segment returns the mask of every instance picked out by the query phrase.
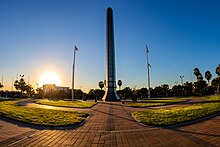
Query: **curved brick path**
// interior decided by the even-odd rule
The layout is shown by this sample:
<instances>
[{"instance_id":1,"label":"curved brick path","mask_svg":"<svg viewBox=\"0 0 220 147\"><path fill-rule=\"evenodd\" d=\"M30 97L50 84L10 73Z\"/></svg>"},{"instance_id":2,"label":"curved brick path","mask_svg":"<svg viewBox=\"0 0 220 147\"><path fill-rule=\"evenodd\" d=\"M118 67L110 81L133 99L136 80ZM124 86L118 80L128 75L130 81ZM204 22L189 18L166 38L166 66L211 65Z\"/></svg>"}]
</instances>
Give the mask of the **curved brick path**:
<instances>
[{"instance_id":1,"label":"curved brick path","mask_svg":"<svg viewBox=\"0 0 220 147\"><path fill-rule=\"evenodd\" d=\"M67 108L68 111L77 110L83 111L91 114L91 115L83 126L76 128L78 129L58 130L54 130L46 129L42 130L32 129L25 127L20 127L9 123L4 121L0 121L0 128L1 132L5 125L9 124L8 130L13 129L16 135L13 135L9 139L4 139L0 142L0 146L47 146L133 146L181 146L220 146L220 116L217 116L211 119L207 120L194 124L183 127L161 128L146 126L142 125L138 123L131 117L130 112L136 110L143 110L145 109L131 108L126 106L118 102L112 102L106 103L102 102L97 104L97 105L90 109L79 109ZM45 107L38 105L32 104L27 106L33 107L33 105L36 107ZM181 106L189 105L191 101L184 104L179 104L178 106L183 105ZM65 108L51 107L46 107L49 108L63 109ZM22 133L16 134L16 131L23 131ZM169 107L171 106L163 106L163 108ZM2 136L2 132L0 135L0 138ZM199 99L194 99L195 101Z\"/></svg>"}]
</instances>

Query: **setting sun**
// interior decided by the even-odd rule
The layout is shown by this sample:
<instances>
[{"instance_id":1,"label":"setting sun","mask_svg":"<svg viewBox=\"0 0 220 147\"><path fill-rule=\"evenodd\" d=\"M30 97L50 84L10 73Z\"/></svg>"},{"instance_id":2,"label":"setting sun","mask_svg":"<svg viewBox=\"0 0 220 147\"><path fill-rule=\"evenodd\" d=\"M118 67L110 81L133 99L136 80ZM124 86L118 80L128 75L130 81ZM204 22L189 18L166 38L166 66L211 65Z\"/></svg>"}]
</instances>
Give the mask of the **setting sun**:
<instances>
[{"instance_id":1,"label":"setting sun","mask_svg":"<svg viewBox=\"0 0 220 147\"><path fill-rule=\"evenodd\" d=\"M49 84L53 84L60 85L60 80L57 74L53 72L45 72L47 73L43 73L40 78L40 85Z\"/></svg>"}]
</instances>

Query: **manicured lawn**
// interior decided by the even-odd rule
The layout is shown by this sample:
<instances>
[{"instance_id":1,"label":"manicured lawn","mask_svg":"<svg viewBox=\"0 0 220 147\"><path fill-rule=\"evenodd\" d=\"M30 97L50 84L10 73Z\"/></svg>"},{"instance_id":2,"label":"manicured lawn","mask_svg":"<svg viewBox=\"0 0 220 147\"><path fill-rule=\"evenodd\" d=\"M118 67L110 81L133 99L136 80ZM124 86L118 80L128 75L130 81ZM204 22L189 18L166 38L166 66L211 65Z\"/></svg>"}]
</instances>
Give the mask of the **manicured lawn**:
<instances>
[{"instance_id":1,"label":"manicured lawn","mask_svg":"<svg viewBox=\"0 0 220 147\"><path fill-rule=\"evenodd\" d=\"M174 124L176 124L188 121L193 120L214 114L218 112L220 112L220 102L206 102L208 103L203 103L192 105L194 106L182 107L167 109L153 110L149 110L140 112L132 112L132 115L140 122L147 125L160 126L166 126ZM216 97L211 97L214 99L220 99L220 96Z\"/></svg>"},{"instance_id":2,"label":"manicured lawn","mask_svg":"<svg viewBox=\"0 0 220 147\"><path fill-rule=\"evenodd\" d=\"M220 101L220 95L215 95L211 96L207 96L209 102L210 101Z\"/></svg>"},{"instance_id":3,"label":"manicured lawn","mask_svg":"<svg viewBox=\"0 0 220 147\"><path fill-rule=\"evenodd\" d=\"M139 108L145 107L160 106L164 105L168 105L176 103L178 103L186 101L186 98L185 100L183 99L175 99L171 98L173 99L158 99L148 100L144 100L137 102L126 102L127 105L133 107L141 107Z\"/></svg>"},{"instance_id":4,"label":"manicured lawn","mask_svg":"<svg viewBox=\"0 0 220 147\"><path fill-rule=\"evenodd\" d=\"M31 108L20 106L15 102L17 101L3 101L5 102L0 102L0 115L6 117L23 122L37 125L50 126L64 126L75 125L79 124L83 121L85 120L88 115L88 114L80 112L72 112L66 111L52 110L36 108Z\"/></svg>"},{"instance_id":5,"label":"manicured lawn","mask_svg":"<svg viewBox=\"0 0 220 147\"><path fill-rule=\"evenodd\" d=\"M88 102L80 101L76 100L72 102L73 101L62 101L64 100L55 101L44 99L46 100L37 100L36 103L44 105L56 106L63 107L78 108L90 108L97 103L94 102Z\"/></svg>"}]
</instances>

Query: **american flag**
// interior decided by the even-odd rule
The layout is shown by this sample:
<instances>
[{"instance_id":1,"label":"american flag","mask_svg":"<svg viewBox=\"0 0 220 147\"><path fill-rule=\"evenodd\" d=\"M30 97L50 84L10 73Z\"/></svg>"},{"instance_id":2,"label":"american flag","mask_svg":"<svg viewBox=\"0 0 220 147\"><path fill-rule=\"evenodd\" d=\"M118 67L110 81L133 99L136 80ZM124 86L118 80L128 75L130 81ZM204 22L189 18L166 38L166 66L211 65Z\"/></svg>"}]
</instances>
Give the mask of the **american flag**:
<instances>
[{"instance_id":1,"label":"american flag","mask_svg":"<svg viewBox=\"0 0 220 147\"><path fill-rule=\"evenodd\" d=\"M146 44L146 50L148 54L149 52L147 45Z\"/></svg>"},{"instance_id":2,"label":"american flag","mask_svg":"<svg viewBox=\"0 0 220 147\"><path fill-rule=\"evenodd\" d=\"M75 50L73 51L78 51L78 49L75 44Z\"/></svg>"}]
</instances>

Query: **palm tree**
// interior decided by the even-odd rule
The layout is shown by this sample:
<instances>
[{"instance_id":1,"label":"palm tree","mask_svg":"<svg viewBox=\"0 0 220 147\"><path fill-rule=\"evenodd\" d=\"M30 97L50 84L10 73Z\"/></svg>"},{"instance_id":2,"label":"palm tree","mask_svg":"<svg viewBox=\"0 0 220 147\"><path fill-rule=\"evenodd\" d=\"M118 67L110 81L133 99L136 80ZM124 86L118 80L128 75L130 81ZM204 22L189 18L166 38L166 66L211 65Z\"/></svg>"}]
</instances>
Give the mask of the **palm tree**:
<instances>
[{"instance_id":1,"label":"palm tree","mask_svg":"<svg viewBox=\"0 0 220 147\"><path fill-rule=\"evenodd\" d=\"M216 77L218 78L214 78L211 83L211 85L215 87L217 91L218 94L220 94L220 77Z\"/></svg>"},{"instance_id":2,"label":"palm tree","mask_svg":"<svg viewBox=\"0 0 220 147\"><path fill-rule=\"evenodd\" d=\"M203 77L201 73L200 73L197 78L198 81L202 81L203 79Z\"/></svg>"},{"instance_id":3,"label":"palm tree","mask_svg":"<svg viewBox=\"0 0 220 147\"><path fill-rule=\"evenodd\" d=\"M117 83L119 87L119 90L121 90L122 83L121 79L120 81L119 79Z\"/></svg>"},{"instance_id":4,"label":"palm tree","mask_svg":"<svg viewBox=\"0 0 220 147\"><path fill-rule=\"evenodd\" d=\"M104 86L104 82L103 81L99 81L98 86L99 84L100 90L101 88L101 91Z\"/></svg>"},{"instance_id":5,"label":"palm tree","mask_svg":"<svg viewBox=\"0 0 220 147\"><path fill-rule=\"evenodd\" d=\"M210 82L209 83L210 79L211 81L212 75L210 71L206 71L205 74L205 78L206 78L208 82L208 86Z\"/></svg>"},{"instance_id":6,"label":"palm tree","mask_svg":"<svg viewBox=\"0 0 220 147\"><path fill-rule=\"evenodd\" d=\"M216 69L216 73L219 77L220 76L220 63Z\"/></svg>"},{"instance_id":7,"label":"palm tree","mask_svg":"<svg viewBox=\"0 0 220 147\"><path fill-rule=\"evenodd\" d=\"M200 74L201 76L200 70L197 68L194 69L194 74L197 78L197 81Z\"/></svg>"}]
</instances>

